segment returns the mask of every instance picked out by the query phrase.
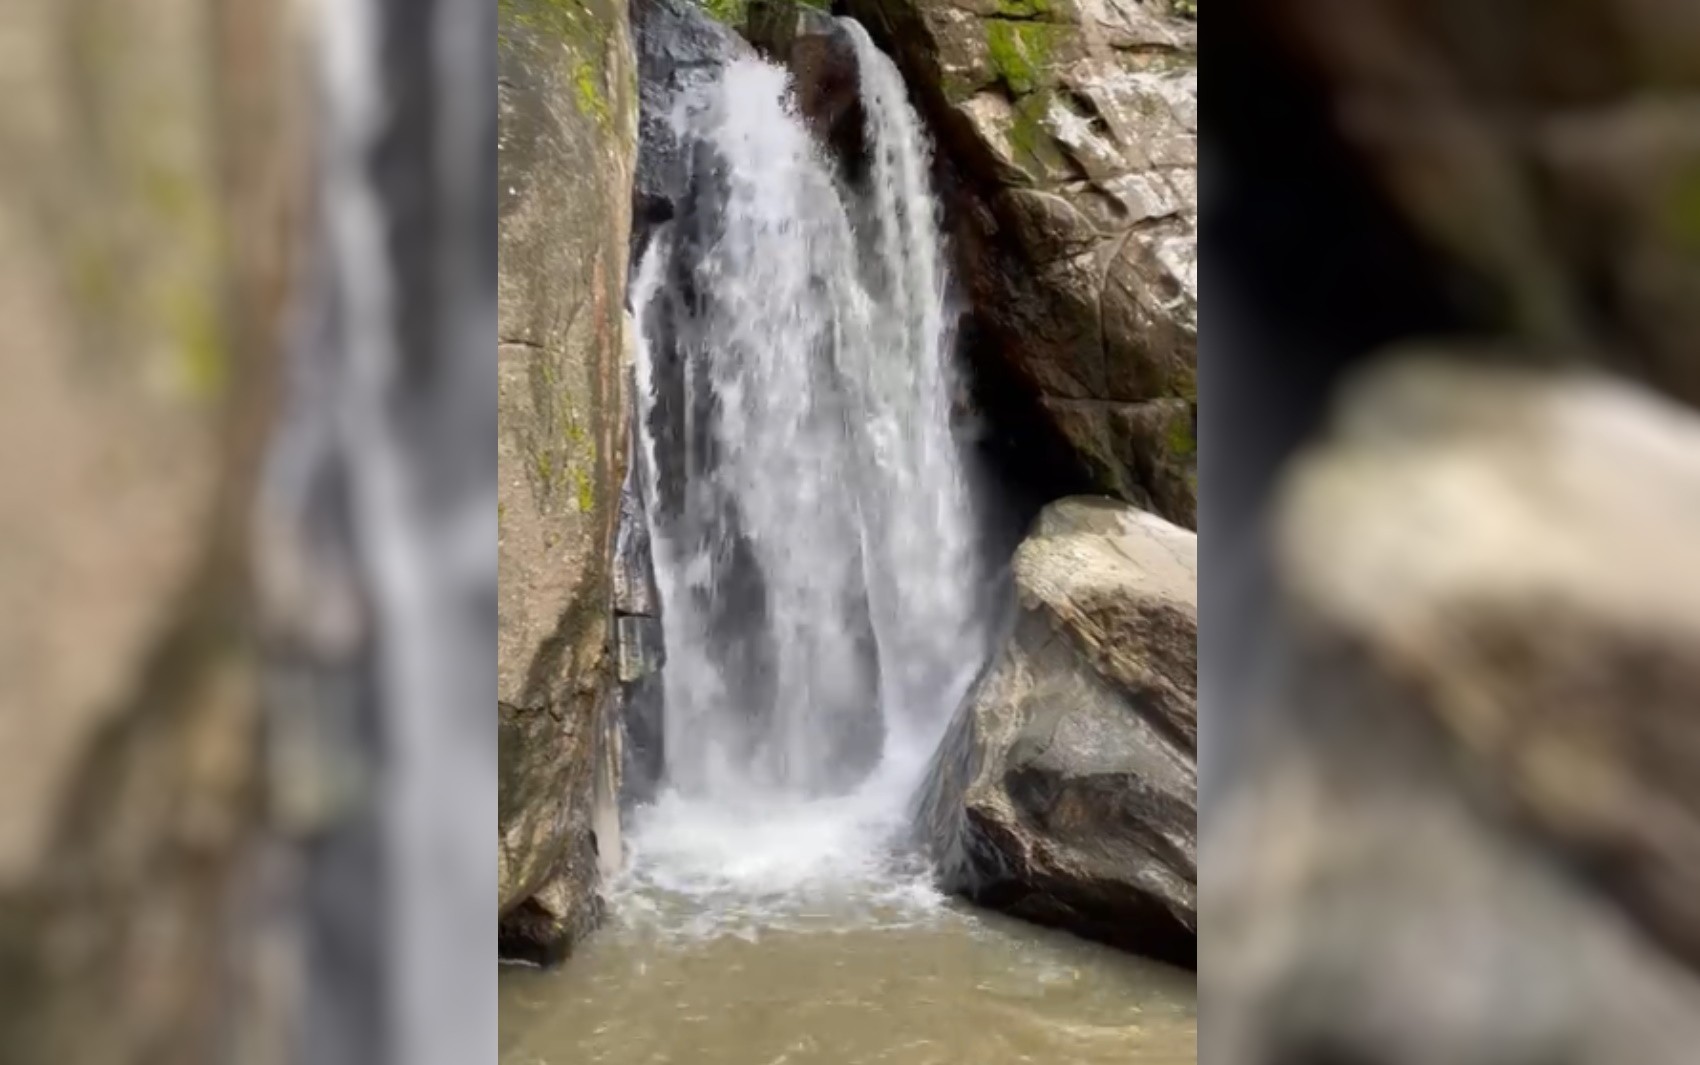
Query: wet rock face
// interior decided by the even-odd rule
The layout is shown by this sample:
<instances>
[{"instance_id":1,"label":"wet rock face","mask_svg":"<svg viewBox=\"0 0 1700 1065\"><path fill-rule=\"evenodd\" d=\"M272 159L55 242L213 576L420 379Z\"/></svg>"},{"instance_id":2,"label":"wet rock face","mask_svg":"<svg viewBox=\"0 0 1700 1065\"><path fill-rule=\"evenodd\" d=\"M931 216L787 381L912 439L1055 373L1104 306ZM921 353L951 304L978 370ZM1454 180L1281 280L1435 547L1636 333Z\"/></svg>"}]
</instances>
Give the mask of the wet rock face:
<instances>
[{"instance_id":1,"label":"wet rock face","mask_svg":"<svg viewBox=\"0 0 1700 1065\"><path fill-rule=\"evenodd\" d=\"M650 466L634 424L628 477L622 489L613 567L613 604L620 705L617 714L621 730L622 767L619 794L622 808L653 799L665 769L663 698L660 672L665 662L660 596L655 577L651 540L645 502Z\"/></svg>"},{"instance_id":2,"label":"wet rock face","mask_svg":"<svg viewBox=\"0 0 1700 1065\"><path fill-rule=\"evenodd\" d=\"M618 861L619 843L614 803L620 761L609 559L627 460L629 430L623 372L627 339L621 296L626 276L638 120L626 7L611 0L566 7L543 0L503 2L498 28L500 245L499 284L498 454L500 809L499 887L504 949L555 958L596 922L598 867Z\"/></svg>"},{"instance_id":3,"label":"wet rock face","mask_svg":"<svg viewBox=\"0 0 1700 1065\"><path fill-rule=\"evenodd\" d=\"M674 104L681 94L712 80L729 61L754 55L754 49L734 31L713 19L690 0L639 0L631 5L632 31L638 65L641 143L634 184L635 221L633 262L638 258L657 225L682 215L689 184L689 166L670 127Z\"/></svg>"},{"instance_id":4,"label":"wet rock face","mask_svg":"<svg viewBox=\"0 0 1700 1065\"><path fill-rule=\"evenodd\" d=\"M947 888L1020 916L1170 960L1191 963L1196 935L1196 538L1191 532L1112 500L1075 497L1049 506L1015 557L1020 614L1004 647L955 719L923 790L918 824Z\"/></svg>"},{"instance_id":5,"label":"wet rock face","mask_svg":"<svg viewBox=\"0 0 1700 1065\"><path fill-rule=\"evenodd\" d=\"M763 56L790 69L798 112L807 119L817 140L829 150L849 180L857 182L865 171L867 161L866 112L861 99L861 74L853 42L837 20L813 8L803 7L790 0L759 0L750 7L747 34Z\"/></svg>"},{"instance_id":6,"label":"wet rock face","mask_svg":"<svg viewBox=\"0 0 1700 1065\"><path fill-rule=\"evenodd\" d=\"M1189 528L1196 522L1197 102L1196 25L1178 6L1164 3L958 0L851 0L846 6L897 59L940 146L957 266L983 347L967 354L974 361L998 360L1037 394L1050 429L1067 443L1080 470L1103 492L1144 505Z\"/></svg>"},{"instance_id":7,"label":"wet rock face","mask_svg":"<svg viewBox=\"0 0 1700 1065\"><path fill-rule=\"evenodd\" d=\"M1410 356L1372 371L1344 394L1332 436L1300 459L1279 496L1274 571L1282 634L1249 770L1212 824L1205 910L1211 935L1201 976L1214 1019L1201 1035L1201 1055L1228 1065L1272 1065L1321 1053L1374 1065L1547 1061L1577 1063L1690 1061L1700 1032L1700 796L1692 767L1700 744L1700 561L1700 416L1660 396L1591 374L1497 367L1477 353L1473 361Z\"/></svg>"}]
</instances>

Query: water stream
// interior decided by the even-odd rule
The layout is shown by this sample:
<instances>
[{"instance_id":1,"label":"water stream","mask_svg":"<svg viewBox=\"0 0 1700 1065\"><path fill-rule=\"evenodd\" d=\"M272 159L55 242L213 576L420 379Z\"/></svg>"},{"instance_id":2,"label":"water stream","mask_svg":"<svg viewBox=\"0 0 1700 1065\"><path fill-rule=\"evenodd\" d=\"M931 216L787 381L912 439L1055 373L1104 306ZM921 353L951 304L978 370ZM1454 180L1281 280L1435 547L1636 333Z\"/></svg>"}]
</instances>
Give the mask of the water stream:
<instances>
[{"instance_id":1,"label":"water stream","mask_svg":"<svg viewBox=\"0 0 1700 1065\"><path fill-rule=\"evenodd\" d=\"M665 776L657 801L632 813L627 870L608 889L612 919L559 971L504 970L501 987L503 1062L709 1063L1194 1062L1193 977L1057 933L967 910L939 896L922 861L905 847L911 799L950 716L987 654L988 626L975 513L952 429L954 331L926 138L896 69L854 22L843 22L860 70L868 159L852 179L828 157L792 104L784 69L744 58L678 102L673 124L692 174L686 210L652 240L635 275L640 452L665 635Z\"/></svg>"}]
</instances>

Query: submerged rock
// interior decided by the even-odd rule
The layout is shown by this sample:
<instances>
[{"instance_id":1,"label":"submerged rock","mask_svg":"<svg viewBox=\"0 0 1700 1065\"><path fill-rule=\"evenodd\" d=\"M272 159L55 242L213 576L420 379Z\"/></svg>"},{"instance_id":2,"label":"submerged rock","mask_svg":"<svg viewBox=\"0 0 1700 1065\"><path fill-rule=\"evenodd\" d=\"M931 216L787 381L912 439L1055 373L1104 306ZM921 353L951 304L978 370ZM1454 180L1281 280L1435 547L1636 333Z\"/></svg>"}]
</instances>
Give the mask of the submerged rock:
<instances>
[{"instance_id":1,"label":"submerged rock","mask_svg":"<svg viewBox=\"0 0 1700 1065\"><path fill-rule=\"evenodd\" d=\"M622 369L627 340L620 293L626 280L637 128L626 6L614 0L565 7L542 0L503 2L499 21L499 331L498 550L500 587L497 697L500 723L499 896L502 953L546 961L559 957L597 921L599 865L618 861L619 839L614 803L620 761L609 604L612 594L609 556L627 458L628 431Z\"/></svg>"},{"instance_id":2,"label":"submerged rock","mask_svg":"<svg viewBox=\"0 0 1700 1065\"><path fill-rule=\"evenodd\" d=\"M999 656L955 718L923 791L917 823L937 861L944 886L1011 913L1154 956L1190 963L1196 935L1196 535L1112 499L1072 498L1048 507L1014 559L1020 614Z\"/></svg>"},{"instance_id":3,"label":"submerged rock","mask_svg":"<svg viewBox=\"0 0 1700 1065\"><path fill-rule=\"evenodd\" d=\"M1281 642L1246 760L1211 827L1203 992L1213 1005L1200 1056L1227 1065L1261 1065L1320 1057L1379 1065L1483 1065L1511 1061L1671 1063L1693 1061L1700 1025L1700 795L1692 761L1700 746L1700 505L1700 418L1674 402L1602 377L1428 359L1406 359L1372 372L1345 392L1333 435L1299 460L1277 500L1275 584Z\"/></svg>"},{"instance_id":4,"label":"submerged rock","mask_svg":"<svg viewBox=\"0 0 1700 1065\"><path fill-rule=\"evenodd\" d=\"M983 348L974 357L1005 363L1041 400L1042 416L1096 488L1191 527L1196 521L1197 194L1197 30L1188 5L1168 1L1055 4L1042 0L848 0L847 8L897 60L944 156L958 266Z\"/></svg>"}]
</instances>

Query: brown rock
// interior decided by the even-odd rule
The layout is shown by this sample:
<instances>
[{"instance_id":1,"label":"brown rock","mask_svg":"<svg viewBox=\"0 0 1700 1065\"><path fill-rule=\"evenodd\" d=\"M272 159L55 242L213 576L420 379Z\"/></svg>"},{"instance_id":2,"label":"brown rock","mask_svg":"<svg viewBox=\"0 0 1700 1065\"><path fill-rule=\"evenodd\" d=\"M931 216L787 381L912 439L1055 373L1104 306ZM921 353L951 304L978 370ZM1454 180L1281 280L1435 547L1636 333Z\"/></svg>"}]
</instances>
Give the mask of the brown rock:
<instances>
[{"instance_id":1,"label":"brown rock","mask_svg":"<svg viewBox=\"0 0 1700 1065\"><path fill-rule=\"evenodd\" d=\"M9 84L0 101L0 673L0 1056L7 1061L102 1065L158 1060L203 1063L241 991L228 986L232 931L216 919L237 892L238 856L257 824L259 683L250 632L249 538L289 259L289 209L303 172L286 100L295 97L288 33L272 5L222 4L218 36L209 32L205 5L165 0L92 8L23 0L0 15L0 62ZM86 45L102 41L100 61L90 63Z\"/></svg>"},{"instance_id":2,"label":"brown rock","mask_svg":"<svg viewBox=\"0 0 1700 1065\"><path fill-rule=\"evenodd\" d=\"M613 862L620 853L614 800L620 751L612 699L616 666L610 650L610 552L628 446L624 391L627 330L622 304L630 232L637 103L626 5L610 1L564 7L539 0L503 4L499 24L499 194L500 199L498 521L499 580L498 707L501 740L499 887L504 952L556 958L596 921L598 861Z\"/></svg>"}]
</instances>

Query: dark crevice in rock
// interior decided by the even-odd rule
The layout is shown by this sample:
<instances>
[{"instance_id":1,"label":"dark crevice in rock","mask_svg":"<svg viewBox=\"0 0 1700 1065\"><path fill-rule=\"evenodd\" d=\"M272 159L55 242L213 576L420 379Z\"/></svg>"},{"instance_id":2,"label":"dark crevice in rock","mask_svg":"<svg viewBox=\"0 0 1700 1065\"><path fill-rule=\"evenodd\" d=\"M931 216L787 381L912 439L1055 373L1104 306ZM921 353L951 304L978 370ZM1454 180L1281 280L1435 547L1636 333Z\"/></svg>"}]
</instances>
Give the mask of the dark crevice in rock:
<instances>
[{"instance_id":1,"label":"dark crevice in rock","mask_svg":"<svg viewBox=\"0 0 1700 1065\"><path fill-rule=\"evenodd\" d=\"M1100 361L1100 371L1104 380L1109 381L1112 358L1110 349L1111 343L1107 318L1108 294L1115 271L1115 267L1137 230L1131 229L1122 234L1107 257L1097 287L1097 314L1096 319L1098 352Z\"/></svg>"},{"instance_id":2,"label":"dark crevice in rock","mask_svg":"<svg viewBox=\"0 0 1700 1065\"><path fill-rule=\"evenodd\" d=\"M587 929L581 928L564 928L561 918L551 913L536 898L529 898L499 918L497 952L499 959L526 962L543 967L555 966L568 959L574 944ZM595 917L600 918L601 907L599 901L595 909Z\"/></svg>"},{"instance_id":3,"label":"dark crevice in rock","mask_svg":"<svg viewBox=\"0 0 1700 1065\"><path fill-rule=\"evenodd\" d=\"M1091 493L1094 489L1091 475L1044 409L1041 393L998 358L965 358L970 375L970 390L981 427L971 439L971 457L979 472L980 497L986 501L989 549L993 557L1007 560L1045 505L1062 497ZM965 322L959 338L965 352L974 353L981 343L973 320Z\"/></svg>"}]
</instances>

